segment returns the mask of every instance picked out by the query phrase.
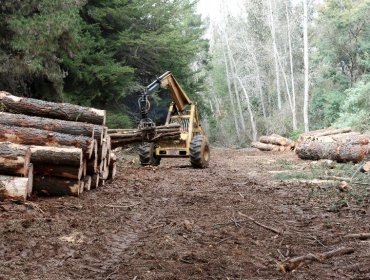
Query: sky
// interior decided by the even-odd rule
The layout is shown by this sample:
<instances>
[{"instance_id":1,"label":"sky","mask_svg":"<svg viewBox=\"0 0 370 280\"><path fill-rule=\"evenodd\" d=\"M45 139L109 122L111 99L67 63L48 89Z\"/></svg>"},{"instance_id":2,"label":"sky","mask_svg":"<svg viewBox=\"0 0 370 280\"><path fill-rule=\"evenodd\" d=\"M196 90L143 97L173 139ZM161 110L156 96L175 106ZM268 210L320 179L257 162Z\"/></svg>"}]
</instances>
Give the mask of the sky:
<instances>
[{"instance_id":1,"label":"sky","mask_svg":"<svg viewBox=\"0 0 370 280\"><path fill-rule=\"evenodd\" d=\"M227 0L229 1L221 0L200 0L198 4L198 12L202 14L204 18L205 17L210 17L211 19L216 21L220 19L221 16L219 10L220 12L221 3L224 2L227 7L227 8L231 14L238 14L241 8L241 4L242 0Z\"/></svg>"}]
</instances>

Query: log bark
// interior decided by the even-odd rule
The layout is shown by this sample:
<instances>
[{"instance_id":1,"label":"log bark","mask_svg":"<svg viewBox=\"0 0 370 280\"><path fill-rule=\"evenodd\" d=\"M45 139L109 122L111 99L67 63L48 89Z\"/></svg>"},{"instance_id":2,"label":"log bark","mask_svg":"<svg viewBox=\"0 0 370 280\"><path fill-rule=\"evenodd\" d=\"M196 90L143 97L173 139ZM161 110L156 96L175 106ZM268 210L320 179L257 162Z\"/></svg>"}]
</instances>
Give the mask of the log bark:
<instances>
[{"instance_id":1,"label":"log bark","mask_svg":"<svg viewBox=\"0 0 370 280\"><path fill-rule=\"evenodd\" d=\"M40 195L51 196L62 196L67 195L74 196L78 197L80 193L80 180L50 176L46 176L34 175L34 183L33 188L36 193Z\"/></svg>"},{"instance_id":2,"label":"log bark","mask_svg":"<svg viewBox=\"0 0 370 280\"><path fill-rule=\"evenodd\" d=\"M0 201L9 200L21 201L22 202L26 200L29 192L30 187L31 189L33 188L29 186L30 183L29 178L17 177L10 176L0 175Z\"/></svg>"},{"instance_id":3,"label":"log bark","mask_svg":"<svg viewBox=\"0 0 370 280\"><path fill-rule=\"evenodd\" d=\"M86 191L90 191L92 182L92 176L86 176L83 178L84 184L84 190Z\"/></svg>"},{"instance_id":4,"label":"log bark","mask_svg":"<svg viewBox=\"0 0 370 280\"><path fill-rule=\"evenodd\" d=\"M44 164L40 165L35 163L34 168L34 174L39 175L50 175L52 176L66 178L75 179L80 180L83 175L83 163L80 167L61 165L56 165Z\"/></svg>"},{"instance_id":5,"label":"log bark","mask_svg":"<svg viewBox=\"0 0 370 280\"><path fill-rule=\"evenodd\" d=\"M329 142L306 141L299 144L296 148L296 152L300 159L312 160L327 159L334 160L340 162L352 162L356 163L361 161L365 159L367 154L367 146L363 145L354 145L348 144L338 145L337 143Z\"/></svg>"},{"instance_id":6,"label":"log bark","mask_svg":"<svg viewBox=\"0 0 370 280\"><path fill-rule=\"evenodd\" d=\"M0 106L3 111L33 116L37 116L56 119L80 122L85 122L100 125L105 125L106 121L106 111L92 108L84 107L67 103L57 103L28 98L14 96L6 92L0 92Z\"/></svg>"},{"instance_id":7,"label":"log bark","mask_svg":"<svg viewBox=\"0 0 370 280\"><path fill-rule=\"evenodd\" d=\"M51 147L45 146L30 146L31 152L31 162L34 164L38 164L65 165L77 167L81 166L83 163L83 154L82 149L73 147L55 147L49 146Z\"/></svg>"},{"instance_id":8,"label":"log bark","mask_svg":"<svg viewBox=\"0 0 370 280\"><path fill-rule=\"evenodd\" d=\"M65 134L30 128L25 129L20 127L15 127L0 125L0 141L7 141L18 144L31 145L62 147L65 146L73 146L82 149L85 155L90 158L94 150L95 140L91 138L83 136L76 136Z\"/></svg>"},{"instance_id":9,"label":"log bark","mask_svg":"<svg viewBox=\"0 0 370 280\"><path fill-rule=\"evenodd\" d=\"M0 174L6 175L27 176L31 157L31 149L28 147L7 142L0 142Z\"/></svg>"},{"instance_id":10,"label":"log bark","mask_svg":"<svg viewBox=\"0 0 370 280\"><path fill-rule=\"evenodd\" d=\"M283 146L287 145L289 142L289 140L279 135L271 135L269 136L262 136L259 138L259 142L267 144L271 144Z\"/></svg>"},{"instance_id":11,"label":"log bark","mask_svg":"<svg viewBox=\"0 0 370 280\"><path fill-rule=\"evenodd\" d=\"M271 144L267 144L259 142L253 142L251 143L251 147L252 147L256 148L262 151L279 151L279 146Z\"/></svg>"},{"instance_id":12,"label":"log bark","mask_svg":"<svg viewBox=\"0 0 370 280\"><path fill-rule=\"evenodd\" d=\"M325 143L313 141L306 141L304 142L299 144L296 148L296 153L301 159L310 160L329 159L336 160L337 156L338 146L336 143Z\"/></svg>"},{"instance_id":13,"label":"log bark","mask_svg":"<svg viewBox=\"0 0 370 280\"><path fill-rule=\"evenodd\" d=\"M74 135L79 136L93 137L100 143L103 138L103 127L92 124L61 120L30 116L19 114L15 114L0 112L0 124L10 126L24 127L33 128L50 131L61 133Z\"/></svg>"},{"instance_id":14,"label":"log bark","mask_svg":"<svg viewBox=\"0 0 370 280\"><path fill-rule=\"evenodd\" d=\"M340 163L351 162L357 163L365 159L367 154L367 146L363 145L357 145L345 144L339 146L337 155L334 159Z\"/></svg>"}]
</instances>

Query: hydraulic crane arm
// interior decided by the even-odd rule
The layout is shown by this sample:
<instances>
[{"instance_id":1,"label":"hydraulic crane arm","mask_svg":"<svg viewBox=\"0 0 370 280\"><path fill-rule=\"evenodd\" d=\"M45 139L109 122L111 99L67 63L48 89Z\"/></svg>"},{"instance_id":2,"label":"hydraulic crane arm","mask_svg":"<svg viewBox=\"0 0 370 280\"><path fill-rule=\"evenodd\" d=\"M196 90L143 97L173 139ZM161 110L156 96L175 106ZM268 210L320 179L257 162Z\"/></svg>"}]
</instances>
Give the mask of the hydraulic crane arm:
<instances>
[{"instance_id":1,"label":"hydraulic crane arm","mask_svg":"<svg viewBox=\"0 0 370 280\"><path fill-rule=\"evenodd\" d=\"M186 106L192 104L191 100L189 98L176 80L170 71L168 71L162 75L146 87L144 94L149 95L153 93L159 89L160 88L167 88L169 91L177 108L179 111L183 111Z\"/></svg>"},{"instance_id":2,"label":"hydraulic crane arm","mask_svg":"<svg viewBox=\"0 0 370 280\"><path fill-rule=\"evenodd\" d=\"M159 77L154 81L146 87L139 100L139 104L141 109L142 121L148 125L151 121L147 116L149 108L147 97L149 95L161 88L167 88L170 93L177 110L180 112L184 110L187 105L191 105L192 102L181 87L174 77L170 71L168 71Z\"/></svg>"}]
</instances>

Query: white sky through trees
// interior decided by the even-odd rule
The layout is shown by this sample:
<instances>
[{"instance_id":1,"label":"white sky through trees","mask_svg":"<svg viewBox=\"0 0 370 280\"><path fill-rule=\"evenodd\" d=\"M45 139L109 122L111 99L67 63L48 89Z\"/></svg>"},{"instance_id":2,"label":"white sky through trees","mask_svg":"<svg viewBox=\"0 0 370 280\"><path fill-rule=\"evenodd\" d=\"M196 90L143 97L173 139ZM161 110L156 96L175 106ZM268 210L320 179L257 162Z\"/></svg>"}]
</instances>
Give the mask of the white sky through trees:
<instances>
[{"instance_id":1,"label":"white sky through trees","mask_svg":"<svg viewBox=\"0 0 370 280\"><path fill-rule=\"evenodd\" d=\"M229 1L221 0L199 0L198 5L198 12L202 14L203 17L210 17L211 20L216 21L220 19L221 18L220 11L222 5L232 14L238 14L242 8L242 0L227 0Z\"/></svg>"}]
</instances>

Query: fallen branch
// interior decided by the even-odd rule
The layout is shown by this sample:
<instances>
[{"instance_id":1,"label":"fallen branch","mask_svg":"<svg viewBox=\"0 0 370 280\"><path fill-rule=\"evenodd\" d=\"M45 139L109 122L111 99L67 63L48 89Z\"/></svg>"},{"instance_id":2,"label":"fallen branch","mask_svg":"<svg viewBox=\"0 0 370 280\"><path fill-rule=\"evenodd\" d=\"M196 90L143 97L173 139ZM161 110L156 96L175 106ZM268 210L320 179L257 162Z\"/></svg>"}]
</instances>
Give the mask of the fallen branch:
<instances>
[{"instance_id":1,"label":"fallen branch","mask_svg":"<svg viewBox=\"0 0 370 280\"><path fill-rule=\"evenodd\" d=\"M239 215L246 218L254 223L259 226L266 229L271 231L277 234L282 234L282 232L278 230L265 225L260 223L251 217L248 216L240 212L238 212Z\"/></svg>"},{"instance_id":2,"label":"fallen branch","mask_svg":"<svg viewBox=\"0 0 370 280\"><path fill-rule=\"evenodd\" d=\"M348 239L354 239L365 240L370 239L370 233L360 233L356 234L348 234L344 236L343 237L343 238Z\"/></svg>"},{"instance_id":3,"label":"fallen branch","mask_svg":"<svg viewBox=\"0 0 370 280\"><path fill-rule=\"evenodd\" d=\"M294 270L304 265L315 261L320 262L327 259L331 258L335 256L339 256L353 253L356 251L352 248L340 247L341 248L334 249L330 251L325 252L321 254L316 255L312 254L311 253L303 256L300 256L292 258L284 263L283 263L278 266L278 270L281 272L286 273Z\"/></svg>"}]
</instances>

